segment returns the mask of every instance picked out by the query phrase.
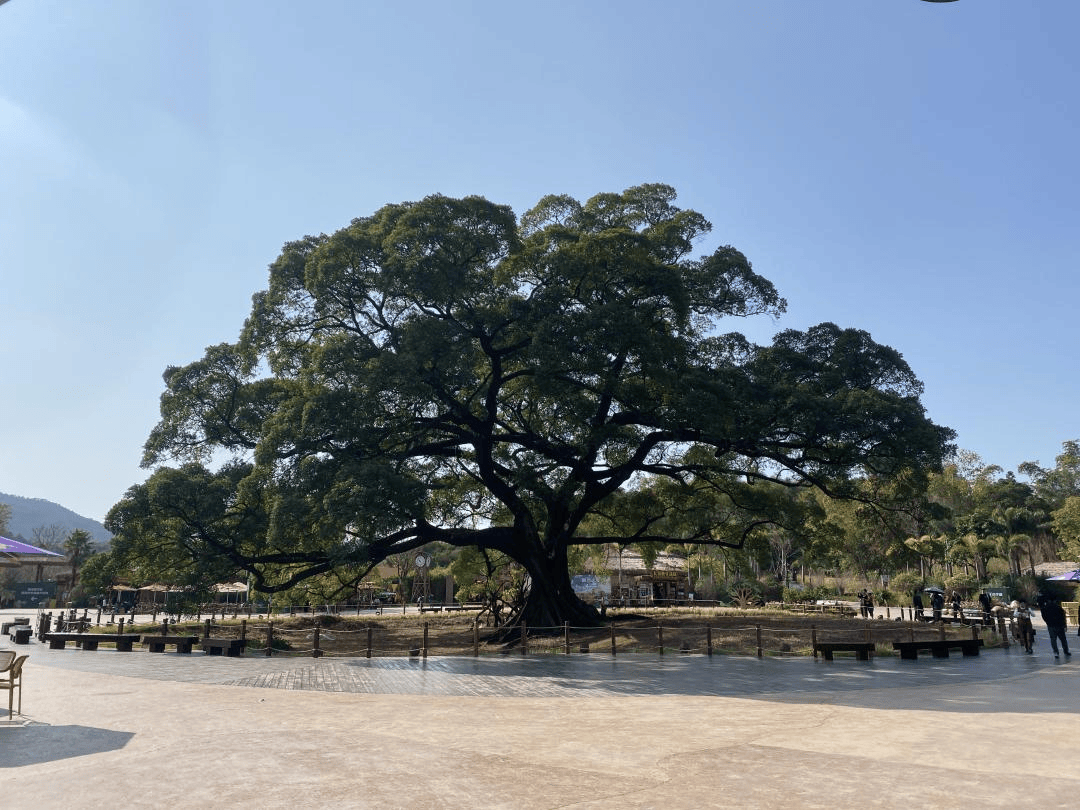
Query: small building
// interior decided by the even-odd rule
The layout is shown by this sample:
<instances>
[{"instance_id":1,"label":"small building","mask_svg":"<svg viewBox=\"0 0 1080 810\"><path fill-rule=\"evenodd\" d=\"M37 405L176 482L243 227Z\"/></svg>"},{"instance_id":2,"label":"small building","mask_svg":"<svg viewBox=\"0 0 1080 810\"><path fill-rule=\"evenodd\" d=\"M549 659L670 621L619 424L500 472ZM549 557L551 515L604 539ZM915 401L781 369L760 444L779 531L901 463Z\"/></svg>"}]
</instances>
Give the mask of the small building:
<instances>
[{"instance_id":1,"label":"small building","mask_svg":"<svg viewBox=\"0 0 1080 810\"><path fill-rule=\"evenodd\" d=\"M647 566L641 552L628 548L606 548L603 559L598 563L592 560L586 565L588 579L579 577L574 579L591 586L591 593L601 592L604 600L611 604L633 606L686 604L690 600L689 578L685 559L669 552L660 552L651 566ZM583 598L591 601L589 593L582 592L575 581L575 591Z\"/></svg>"}]
</instances>

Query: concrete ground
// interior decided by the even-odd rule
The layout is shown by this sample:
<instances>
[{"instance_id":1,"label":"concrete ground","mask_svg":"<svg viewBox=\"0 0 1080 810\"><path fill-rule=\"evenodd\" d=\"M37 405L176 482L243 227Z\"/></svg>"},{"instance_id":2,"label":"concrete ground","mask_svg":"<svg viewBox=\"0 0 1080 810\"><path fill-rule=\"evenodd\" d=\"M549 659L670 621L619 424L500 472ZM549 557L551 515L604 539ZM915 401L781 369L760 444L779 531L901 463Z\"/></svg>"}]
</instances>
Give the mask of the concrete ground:
<instances>
[{"instance_id":1,"label":"concrete ground","mask_svg":"<svg viewBox=\"0 0 1080 810\"><path fill-rule=\"evenodd\" d=\"M900 808L1072 808L1080 804L1080 663L1054 658L1042 633L1035 652L988 650L976 658L837 660L584 655L537 657L395 659L222 657L113 651L51 650L35 641L29 646L0 645L28 654L22 716L0 715L0 807L6 809L166 807L454 809L530 808Z\"/></svg>"}]
</instances>

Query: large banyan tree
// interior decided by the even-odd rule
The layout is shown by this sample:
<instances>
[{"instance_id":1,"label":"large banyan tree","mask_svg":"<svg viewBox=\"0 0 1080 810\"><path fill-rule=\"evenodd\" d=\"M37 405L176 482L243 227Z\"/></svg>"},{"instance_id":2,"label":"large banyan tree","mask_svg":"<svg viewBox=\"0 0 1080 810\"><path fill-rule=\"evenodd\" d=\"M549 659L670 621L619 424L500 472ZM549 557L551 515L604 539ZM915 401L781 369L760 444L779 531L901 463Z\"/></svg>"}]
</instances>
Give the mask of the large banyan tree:
<instances>
[{"instance_id":1,"label":"large banyan tree","mask_svg":"<svg viewBox=\"0 0 1080 810\"><path fill-rule=\"evenodd\" d=\"M712 227L699 213L675 207L672 187L647 185L579 201L551 195L518 219L510 209L477 197L431 196L419 202L390 205L335 232L288 243L270 269L269 288L256 294L238 343L211 347L200 361L166 370L161 420L146 443L145 465L157 468L146 482L132 488L108 516L120 548L140 551L143 561L249 571L260 591L281 591L310 576L345 570L361 575L387 556L437 542L502 552L526 569L528 594L519 616L533 626L588 623L597 614L571 590L567 551L574 545L649 541L739 545L757 528L791 519L791 498L775 498L777 490L814 486L838 498L855 494L852 482L939 467L953 432L929 422L920 403L921 385L899 353L858 331L825 323L805 331L783 331L764 348L720 327L723 319L784 312L784 299L732 246L695 259L692 245Z\"/></svg>"}]
</instances>

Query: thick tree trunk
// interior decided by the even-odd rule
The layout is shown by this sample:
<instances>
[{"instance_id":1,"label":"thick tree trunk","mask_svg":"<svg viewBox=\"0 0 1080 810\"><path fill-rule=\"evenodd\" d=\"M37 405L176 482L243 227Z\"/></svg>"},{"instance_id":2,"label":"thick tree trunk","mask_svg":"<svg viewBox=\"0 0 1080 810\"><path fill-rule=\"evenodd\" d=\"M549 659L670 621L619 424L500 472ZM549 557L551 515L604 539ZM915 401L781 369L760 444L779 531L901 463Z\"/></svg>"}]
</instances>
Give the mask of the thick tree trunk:
<instances>
[{"instance_id":1,"label":"thick tree trunk","mask_svg":"<svg viewBox=\"0 0 1080 810\"><path fill-rule=\"evenodd\" d=\"M581 627L596 626L600 621L600 614L593 606L585 604L576 594L571 586L566 549L560 545L553 554L545 553L537 542L533 552L519 562L524 566L529 576L525 606L515 618L515 622L525 621L531 632L546 629L561 630L564 622L569 622L571 626Z\"/></svg>"}]
</instances>

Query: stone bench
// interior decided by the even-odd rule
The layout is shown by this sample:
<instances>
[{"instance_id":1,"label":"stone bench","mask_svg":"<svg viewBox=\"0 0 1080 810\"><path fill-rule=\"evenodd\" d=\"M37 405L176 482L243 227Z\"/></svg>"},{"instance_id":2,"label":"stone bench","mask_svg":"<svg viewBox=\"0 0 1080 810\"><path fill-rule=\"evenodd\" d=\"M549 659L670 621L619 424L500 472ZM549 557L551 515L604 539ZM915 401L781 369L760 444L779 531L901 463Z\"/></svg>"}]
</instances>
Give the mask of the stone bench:
<instances>
[{"instance_id":1,"label":"stone bench","mask_svg":"<svg viewBox=\"0 0 1080 810\"><path fill-rule=\"evenodd\" d=\"M871 642L815 642L814 647L815 656L819 652L826 661L833 661L833 652L855 652L858 660L867 661L874 654L875 644Z\"/></svg>"},{"instance_id":2,"label":"stone bench","mask_svg":"<svg viewBox=\"0 0 1080 810\"><path fill-rule=\"evenodd\" d=\"M188 654L192 652L193 645L199 641L199 637L194 635L146 635L142 636L142 644L149 652L164 653L166 645L175 645L178 653Z\"/></svg>"},{"instance_id":3,"label":"stone bench","mask_svg":"<svg viewBox=\"0 0 1080 810\"><path fill-rule=\"evenodd\" d=\"M97 650L99 643L115 643L117 651L131 652L134 644L140 640L140 634L79 633L47 633L42 638L42 642L48 642L50 649L64 649L67 642L72 641L81 646L85 650Z\"/></svg>"},{"instance_id":4,"label":"stone bench","mask_svg":"<svg viewBox=\"0 0 1080 810\"><path fill-rule=\"evenodd\" d=\"M247 643L247 639L231 638L224 638L202 637L198 642L202 648L204 654L215 655L224 655L232 657L236 657L241 656Z\"/></svg>"},{"instance_id":5,"label":"stone bench","mask_svg":"<svg viewBox=\"0 0 1080 810\"><path fill-rule=\"evenodd\" d=\"M964 656L979 656L979 649L983 644L983 639L938 639L934 640L899 642L893 642L893 649L899 652L901 659L913 660L917 659L919 650L929 650L934 658L948 658L950 649L960 649Z\"/></svg>"}]
</instances>

